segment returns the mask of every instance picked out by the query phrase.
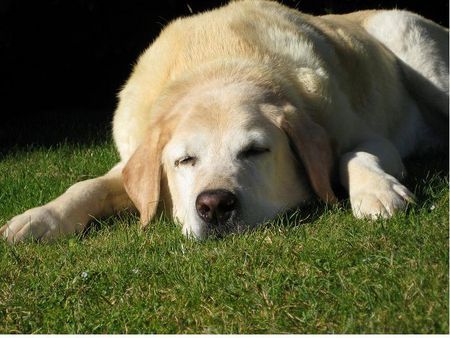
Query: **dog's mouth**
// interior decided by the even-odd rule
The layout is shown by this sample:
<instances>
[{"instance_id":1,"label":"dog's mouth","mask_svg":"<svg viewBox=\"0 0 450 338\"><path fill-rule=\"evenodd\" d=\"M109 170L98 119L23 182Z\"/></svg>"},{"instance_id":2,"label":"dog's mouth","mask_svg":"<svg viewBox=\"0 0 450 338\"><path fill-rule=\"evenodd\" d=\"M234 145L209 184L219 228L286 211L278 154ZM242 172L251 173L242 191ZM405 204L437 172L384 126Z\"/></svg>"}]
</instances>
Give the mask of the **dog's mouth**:
<instances>
[{"instance_id":1,"label":"dog's mouth","mask_svg":"<svg viewBox=\"0 0 450 338\"><path fill-rule=\"evenodd\" d=\"M214 223L209 223L205 222L204 225L206 229L206 237L209 238L219 238L219 239L231 234L240 234L247 231L253 227L248 224L240 217L240 213L238 211L234 211L230 217L225 221L218 221Z\"/></svg>"}]
</instances>

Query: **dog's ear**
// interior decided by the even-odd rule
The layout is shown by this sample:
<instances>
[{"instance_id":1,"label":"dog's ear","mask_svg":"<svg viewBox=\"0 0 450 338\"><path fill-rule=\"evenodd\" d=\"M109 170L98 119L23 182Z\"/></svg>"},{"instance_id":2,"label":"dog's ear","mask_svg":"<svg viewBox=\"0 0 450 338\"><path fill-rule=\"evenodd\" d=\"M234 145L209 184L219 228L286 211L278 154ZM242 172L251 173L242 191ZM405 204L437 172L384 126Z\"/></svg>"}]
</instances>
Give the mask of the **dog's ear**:
<instances>
[{"instance_id":1,"label":"dog's ear","mask_svg":"<svg viewBox=\"0 0 450 338\"><path fill-rule=\"evenodd\" d=\"M287 135L295 152L301 160L305 168L310 180L312 188L319 197L327 203L336 203L337 199L331 187L331 173L333 165L333 156L329 140L325 131L321 126L312 121L310 117L297 111L292 111L278 118L278 123L280 127Z\"/></svg>"},{"instance_id":2,"label":"dog's ear","mask_svg":"<svg viewBox=\"0 0 450 338\"><path fill-rule=\"evenodd\" d=\"M161 175L162 169L161 156L162 150L167 141L167 137L163 132L160 126L154 126L147 134L143 141L138 147L127 163L122 172L124 186L128 195L140 213L140 219L142 226L146 226L156 213L158 207L160 196Z\"/></svg>"}]
</instances>

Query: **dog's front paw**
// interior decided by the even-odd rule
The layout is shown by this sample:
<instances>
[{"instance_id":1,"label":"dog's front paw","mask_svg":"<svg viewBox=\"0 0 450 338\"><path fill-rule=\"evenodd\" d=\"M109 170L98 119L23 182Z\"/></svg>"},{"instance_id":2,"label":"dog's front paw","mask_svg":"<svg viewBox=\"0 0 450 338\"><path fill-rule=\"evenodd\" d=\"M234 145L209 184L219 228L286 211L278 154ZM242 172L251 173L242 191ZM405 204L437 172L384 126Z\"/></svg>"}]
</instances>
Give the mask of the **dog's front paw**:
<instances>
[{"instance_id":1,"label":"dog's front paw","mask_svg":"<svg viewBox=\"0 0 450 338\"><path fill-rule=\"evenodd\" d=\"M389 218L398 210L404 209L408 203L414 202L414 195L394 177L386 174L374 181L358 189L352 194L350 194L350 200L353 213L356 218L370 218L375 219L380 218Z\"/></svg>"},{"instance_id":2,"label":"dog's front paw","mask_svg":"<svg viewBox=\"0 0 450 338\"><path fill-rule=\"evenodd\" d=\"M35 208L31 209L13 218L0 229L0 235L1 235L10 242L14 243L28 239L47 239L60 236L65 233L64 225L61 219L55 211L51 207L45 206Z\"/></svg>"}]
</instances>

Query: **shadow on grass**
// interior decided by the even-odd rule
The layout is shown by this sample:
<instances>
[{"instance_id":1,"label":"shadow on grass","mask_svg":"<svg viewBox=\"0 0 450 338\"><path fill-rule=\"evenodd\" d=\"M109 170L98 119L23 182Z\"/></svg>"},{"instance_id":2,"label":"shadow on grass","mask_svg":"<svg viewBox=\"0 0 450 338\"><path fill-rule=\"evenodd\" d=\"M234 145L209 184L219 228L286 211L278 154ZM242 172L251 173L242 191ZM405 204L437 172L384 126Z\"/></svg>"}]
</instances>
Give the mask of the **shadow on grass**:
<instances>
[{"instance_id":1,"label":"shadow on grass","mask_svg":"<svg viewBox=\"0 0 450 338\"><path fill-rule=\"evenodd\" d=\"M415 194L419 205L426 200L429 196L430 181L436 178L446 178L448 181L449 173L449 151L448 147L442 147L444 148L429 151L423 154L410 156L404 160L405 167L407 172L407 176L403 183Z\"/></svg>"},{"instance_id":2,"label":"shadow on grass","mask_svg":"<svg viewBox=\"0 0 450 338\"><path fill-rule=\"evenodd\" d=\"M94 219L89 222L84 229L84 230L77 235L78 240L83 241L83 240L96 235L99 232L105 229L109 231L126 226L133 226L140 227L139 219L138 214L136 210L127 210L129 209L121 211L114 215L100 219Z\"/></svg>"}]
</instances>

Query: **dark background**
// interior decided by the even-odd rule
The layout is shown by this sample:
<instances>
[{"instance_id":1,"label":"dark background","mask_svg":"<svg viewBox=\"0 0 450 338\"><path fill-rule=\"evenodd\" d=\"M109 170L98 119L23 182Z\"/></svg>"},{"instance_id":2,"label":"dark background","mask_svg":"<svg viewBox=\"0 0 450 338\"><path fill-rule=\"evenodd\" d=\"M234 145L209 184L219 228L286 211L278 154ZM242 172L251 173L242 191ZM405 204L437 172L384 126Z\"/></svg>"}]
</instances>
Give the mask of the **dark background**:
<instances>
[{"instance_id":1,"label":"dark background","mask_svg":"<svg viewBox=\"0 0 450 338\"><path fill-rule=\"evenodd\" d=\"M175 17L188 15L216 7L227 1L185 0L167 0L163 1L139 0L116 1L100 0L0 0L0 90L1 96L0 153L19 146L33 144L50 144L64 140L80 142L98 135L105 137L109 131L109 122L116 104L116 94L127 78L137 57L158 34L162 27ZM312 14L340 13L369 8L397 8L411 10L448 27L448 1L373 0L284 0L284 4Z\"/></svg>"}]
</instances>

